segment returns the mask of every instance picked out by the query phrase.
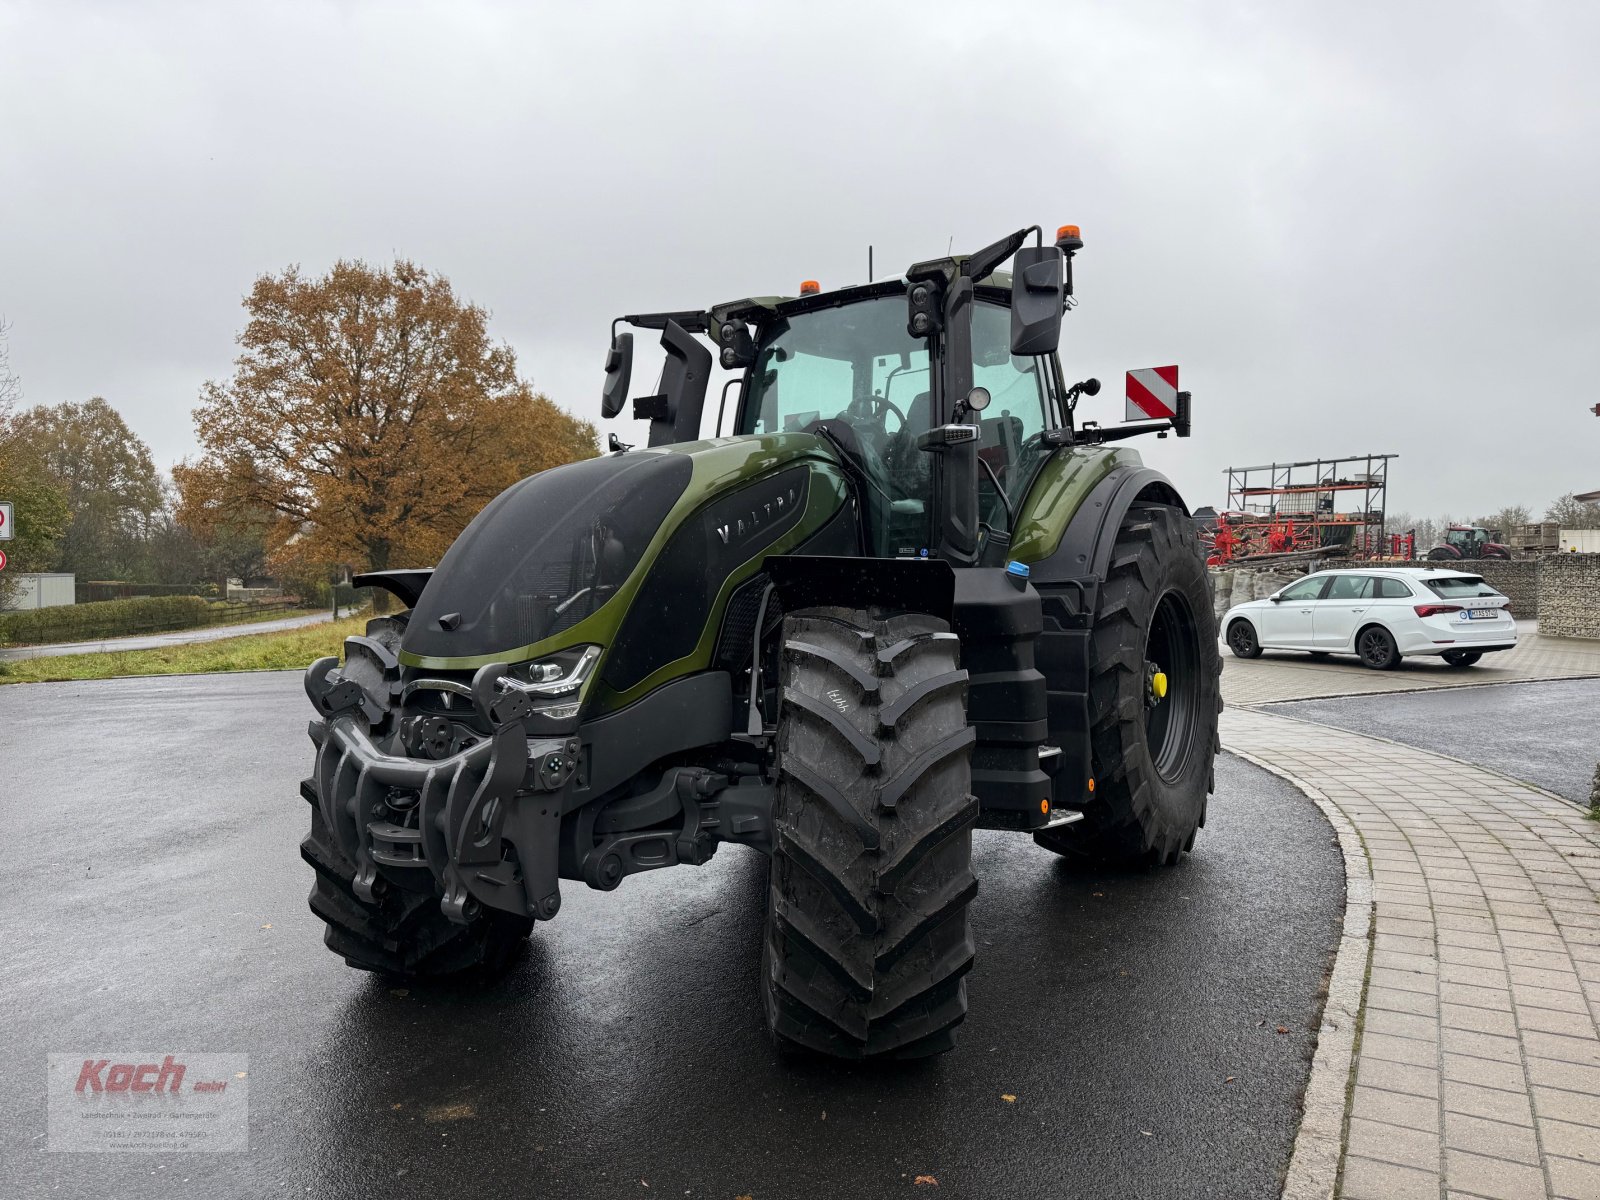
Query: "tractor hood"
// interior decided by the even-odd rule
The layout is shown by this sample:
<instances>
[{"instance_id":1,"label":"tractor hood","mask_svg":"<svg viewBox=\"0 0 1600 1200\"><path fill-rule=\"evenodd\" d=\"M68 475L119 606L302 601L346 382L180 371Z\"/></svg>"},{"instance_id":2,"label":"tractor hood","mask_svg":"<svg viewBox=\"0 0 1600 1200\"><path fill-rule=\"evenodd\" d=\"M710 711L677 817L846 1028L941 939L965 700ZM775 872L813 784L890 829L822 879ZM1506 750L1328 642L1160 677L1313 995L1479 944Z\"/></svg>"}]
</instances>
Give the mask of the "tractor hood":
<instances>
[{"instance_id":1,"label":"tractor hood","mask_svg":"<svg viewBox=\"0 0 1600 1200\"><path fill-rule=\"evenodd\" d=\"M472 669L497 660L514 663L582 643L611 647L633 600L673 533L707 505L811 459L832 479L838 479L837 464L828 445L813 435L789 433L766 436L725 438L609 455L553 468L520 481L498 496L475 517L445 554L417 600L400 648L403 664L440 669ZM824 490L839 493L829 511L842 504L842 486ZM816 524L797 513L793 519L809 529ZM700 584L715 589L718 581L707 579Z\"/></svg>"}]
</instances>

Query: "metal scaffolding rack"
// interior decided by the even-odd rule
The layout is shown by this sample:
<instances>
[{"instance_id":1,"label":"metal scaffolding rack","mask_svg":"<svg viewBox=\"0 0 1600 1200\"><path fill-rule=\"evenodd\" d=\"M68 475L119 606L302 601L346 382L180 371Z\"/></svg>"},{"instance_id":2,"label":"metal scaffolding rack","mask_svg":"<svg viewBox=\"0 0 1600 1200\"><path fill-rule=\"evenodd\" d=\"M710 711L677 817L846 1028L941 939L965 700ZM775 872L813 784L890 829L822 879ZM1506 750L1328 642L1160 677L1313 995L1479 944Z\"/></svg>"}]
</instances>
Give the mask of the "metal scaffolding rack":
<instances>
[{"instance_id":1,"label":"metal scaffolding rack","mask_svg":"<svg viewBox=\"0 0 1600 1200\"><path fill-rule=\"evenodd\" d=\"M1390 550L1384 524L1387 507L1388 463L1399 456L1392 454L1370 454L1226 469L1228 488L1227 510L1223 515L1244 555L1337 549L1345 556L1361 559L1386 557Z\"/></svg>"}]
</instances>

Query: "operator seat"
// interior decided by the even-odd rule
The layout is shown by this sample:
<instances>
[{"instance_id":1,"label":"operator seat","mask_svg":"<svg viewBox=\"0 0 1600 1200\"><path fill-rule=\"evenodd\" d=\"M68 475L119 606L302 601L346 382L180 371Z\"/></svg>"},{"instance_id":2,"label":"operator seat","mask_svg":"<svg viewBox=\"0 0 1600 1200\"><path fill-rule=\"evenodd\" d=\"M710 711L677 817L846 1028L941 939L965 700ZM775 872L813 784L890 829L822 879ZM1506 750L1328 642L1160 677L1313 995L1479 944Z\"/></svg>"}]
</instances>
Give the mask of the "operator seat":
<instances>
[{"instance_id":1,"label":"operator seat","mask_svg":"<svg viewBox=\"0 0 1600 1200\"><path fill-rule=\"evenodd\" d=\"M926 454L919 450L916 444L917 436L931 427L931 392L923 391L915 396L905 412L905 422L891 439L885 457L891 486L897 497L927 500L930 492L929 481L931 465Z\"/></svg>"}]
</instances>

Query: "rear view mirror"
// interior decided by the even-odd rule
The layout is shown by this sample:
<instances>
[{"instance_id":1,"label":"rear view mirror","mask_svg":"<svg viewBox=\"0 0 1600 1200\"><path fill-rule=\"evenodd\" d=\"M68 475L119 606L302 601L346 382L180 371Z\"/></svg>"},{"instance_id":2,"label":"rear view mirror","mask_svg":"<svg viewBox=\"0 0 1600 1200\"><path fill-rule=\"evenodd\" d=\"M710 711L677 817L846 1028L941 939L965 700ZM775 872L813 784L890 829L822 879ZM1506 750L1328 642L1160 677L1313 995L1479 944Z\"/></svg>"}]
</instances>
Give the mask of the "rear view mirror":
<instances>
[{"instance_id":1,"label":"rear view mirror","mask_svg":"<svg viewBox=\"0 0 1600 1200\"><path fill-rule=\"evenodd\" d=\"M1063 257L1058 246L1021 247L1014 256L1011 319L1011 353L1016 356L1031 356L1052 353L1058 348L1065 296Z\"/></svg>"},{"instance_id":2,"label":"rear view mirror","mask_svg":"<svg viewBox=\"0 0 1600 1200\"><path fill-rule=\"evenodd\" d=\"M624 330L616 333L606 361L606 374L602 402L602 413L605 418L614 418L622 411L630 384L633 353L633 335L631 331Z\"/></svg>"}]
</instances>

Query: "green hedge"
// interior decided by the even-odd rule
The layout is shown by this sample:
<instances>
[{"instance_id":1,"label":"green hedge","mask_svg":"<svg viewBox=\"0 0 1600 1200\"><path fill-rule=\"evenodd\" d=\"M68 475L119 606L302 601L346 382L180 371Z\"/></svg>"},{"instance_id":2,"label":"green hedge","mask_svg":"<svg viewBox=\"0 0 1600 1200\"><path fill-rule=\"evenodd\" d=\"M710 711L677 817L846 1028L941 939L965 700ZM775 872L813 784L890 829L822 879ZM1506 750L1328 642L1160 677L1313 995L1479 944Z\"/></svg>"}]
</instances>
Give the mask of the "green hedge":
<instances>
[{"instance_id":1,"label":"green hedge","mask_svg":"<svg viewBox=\"0 0 1600 1200\"><path fill-rule=\"evenodd\" d=\"M0 613L0 643L35 644L89 640L152 632L190 628L208 623L211 606L202 598L191 596L161 596L132 598Z\"/></svg>"},{"instance_id":2,"label":"green hedge","mask_svg":"<svg viewBox=\"0 0 1600 1200\"><path fill-rule=\"evenodd\" d=\"M217 591L216 583L169 584L137 583L122 581L80 581L75 584L76 600L78 604L144 596L168 596L172 595L215 596Z\"/></svg>"}]
</instances>

